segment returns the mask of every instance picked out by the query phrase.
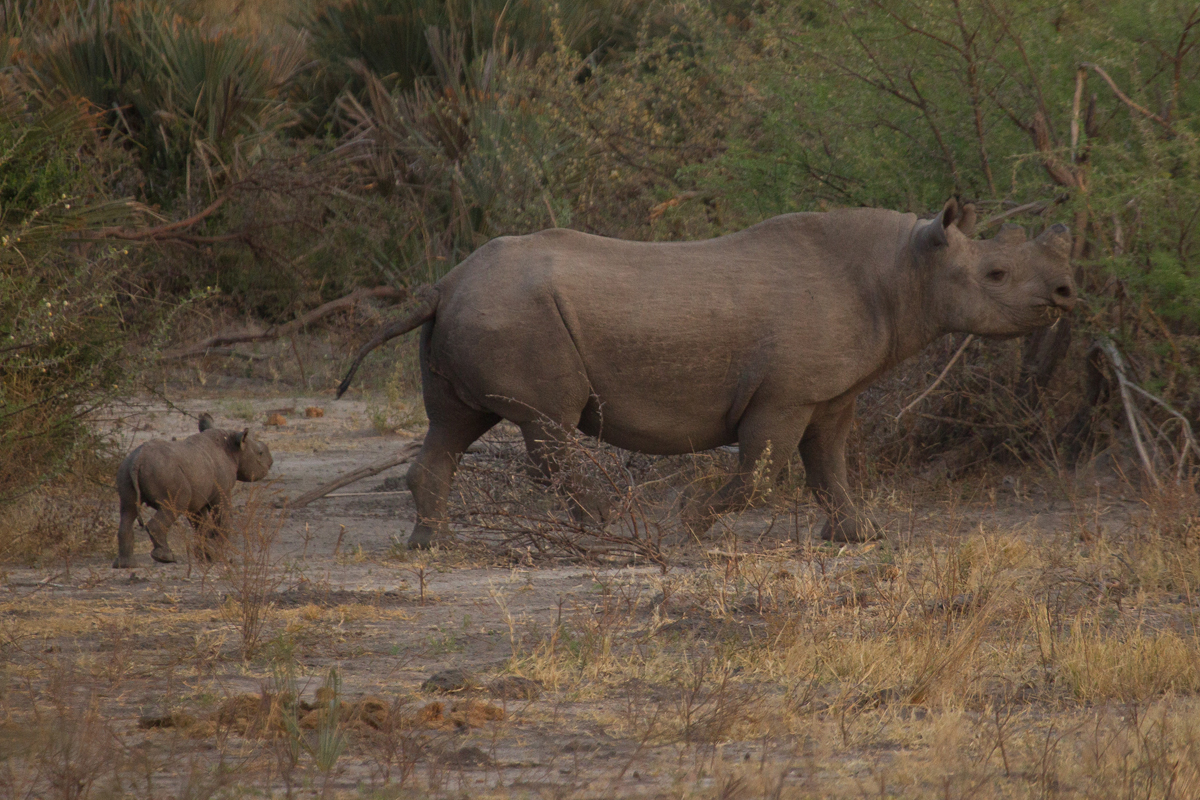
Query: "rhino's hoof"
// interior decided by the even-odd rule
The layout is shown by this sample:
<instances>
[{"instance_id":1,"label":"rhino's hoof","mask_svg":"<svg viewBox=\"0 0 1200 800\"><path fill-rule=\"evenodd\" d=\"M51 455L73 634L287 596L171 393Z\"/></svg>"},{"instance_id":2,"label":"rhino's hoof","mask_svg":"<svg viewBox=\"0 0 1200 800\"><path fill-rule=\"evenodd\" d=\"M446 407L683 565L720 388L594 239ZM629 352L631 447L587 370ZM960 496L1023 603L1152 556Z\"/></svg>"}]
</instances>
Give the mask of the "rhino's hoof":
<instances>
[{"instance_id":1,"label":"rhino's hoof","mask_svg":"<svg viewBox=\"0 0 1200 800\"><path fill-rule=\"evenodd\" d=\"M694 504L693 507L685 507L680 514L680 522L687 533L694 537L700 537L707 533L715 523L717 515L706 511L702 508L702 504Z\"/></svg>"},{"instance_id":2,"label":"rhino's hoof","mask_svg":"<svg viewBox=\"0 0 1200 800\"><path fill-rule=\"evenodd\" d=\"M176 563L176 559L171 550L167 548L156 548L151 551L151 556L154 561L161 563Z\"/></svg>"},{"instance_id":3,"label":"rhino's hoof","mask_svg":"<svg viewBox=\"0 0 1200 800\"><path fill-rule=\"evenodd\" d=\"M127 569L133 567L132 558L118 556L114 561L111 568L118 569Z\"/></svg>"},{"instance_id":4,"label":"rhino's hoof","mask_svg":"<svg viewBox=\"0 0 1200 800\"><path fill-rule=\"evenodd\" d=\"M407 542L407 548L411 550L424 549L430 549L433 543L435 531L428 526L418 523L414 528Z\"/></svg>"},{"instance_id":5,"label":"rhino's hoof","mask_svg":"<svg viewBox=\"0 0 1200 800\"><path fill-rule=\"evenodd\" d=\"M882 538L882 526L867 517L852 518L828 519L822 529L820 535L823 540L835 542L854 543L861 543Z\"/></svg>"},{"instance_id":6,"label":"rhino's hoof","mask_svg":"<svg viewBox=\"0 0 1200 800\"><path fill-rule=\"evenodd\" d=\"M591 522L598 525L605 525L613 516L611 504L602 499L589 494L572 495L569 507L572 518L577 522Z\"/></svg>"}]
</instances>

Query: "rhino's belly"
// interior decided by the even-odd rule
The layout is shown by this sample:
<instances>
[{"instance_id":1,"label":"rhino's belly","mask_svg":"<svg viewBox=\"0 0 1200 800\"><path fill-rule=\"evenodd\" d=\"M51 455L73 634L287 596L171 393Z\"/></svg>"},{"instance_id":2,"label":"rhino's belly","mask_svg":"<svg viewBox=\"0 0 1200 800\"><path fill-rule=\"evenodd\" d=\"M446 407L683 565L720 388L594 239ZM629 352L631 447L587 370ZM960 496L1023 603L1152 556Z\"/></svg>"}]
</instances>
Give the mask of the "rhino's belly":
<instances>
[{"instance_id":1,"label":"rhino's belly","mask_svg":"<svg viewBox=\"0 0 1200 800\"><path fill-rule=\"evenodd\" d=\"M579 423L580 431L623 449L655 455L672 455L701 451L736 442L736 435L728 426L728 404L720 404L716 398L693 398L691 403L685 398L639 403L637 397L626 397L614 402L605 402L603 395L586 406Z\"/></svg>"}]
</instances>

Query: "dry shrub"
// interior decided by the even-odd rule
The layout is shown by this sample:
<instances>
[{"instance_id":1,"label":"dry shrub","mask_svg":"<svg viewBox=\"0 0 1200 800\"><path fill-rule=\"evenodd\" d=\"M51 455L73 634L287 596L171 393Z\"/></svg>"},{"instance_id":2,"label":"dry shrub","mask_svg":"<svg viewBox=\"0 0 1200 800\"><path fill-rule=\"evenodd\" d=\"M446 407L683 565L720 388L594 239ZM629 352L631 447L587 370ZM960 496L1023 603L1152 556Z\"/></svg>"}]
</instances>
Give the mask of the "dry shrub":
<instances>
[{"instance_id":1,"label":"dry shrub","mask_svg":"<svg viewBox=\"0 0 1200 800\"><path fill-rule=\"evenodd\" d=\"M1194 636L1186 637L1169 630L1157 631L1140 629L1111 631L1094 619L1081 614L1075 619L1065 637L1057 646L1057 656L1060 672L1068 687L1077 698L1088 702L1144 700L1167 692L1189 694L1200 691L1200 644Z\"/></svg>"},{"instance_id":2,"label":"dry shrub","mask_svg":"<svg viewBox=\"0 0 1200 800\"><path fill-rule=\"evenodd\" d=\"M488 438L485 452L464 457L455 486L456 512L468 526L499 540L500 544L518 552L530 551L543 555L565 555L590 560L620 558L644 559L665 568L674 531L668 521L671 511L661 503L669 494L669 477L656 472L657 463L618 450L575 431L558 430L563 443L556 456L558 468L552 479L545 479L529 465L517 440ZM597 501L610 504L609 521L602 524L592 513ZM525 460L526 469L513 469L516 460Z\"/></svg>"},{"instance_id":3,"label":"dry shrub","mask_svg":"<svg viewBox=\"0 0 1200 800\"><path fill-rule=\"evenodd\" d=\"M1077 780L1085 796L1098 799L1135 797L1158 798L1183 798L1200 796L1200 729L1195 701L1187 701L1181 708L1162 701L1145 705L1133 703L1120 709L1101 711L1087 728L1082 757L1077 764Z\"/></svg>"},{"instance_id":4,"label":"dry shrub","mask_svg":"<svg viewBox=\"0 0 1200 800\"><path fill-rule=\"evenodd\" d=\"M38 488L5 505L0 505L0 561L29 564L64 563L69 567L72 558L110 548L115 540L116 492L109 498L96 498L91 487L56 485Z\"/></svg>"},{"instance_id":5,"label":"dry shrub","mask_svg":"<svg viewBox=\"0 0 1200 800\"><path fill-rule=\"evenodd\" d=\"M222 612L240 633L242 657L248 659L256 652L261 641L264 626L274 608L270 599L287 580L287 572L275 563L272 552L286 518L286 511L271 509L256 487L251 487L244 511L237 518L223 540L218 543L217 564L220 582L226 590L226 601Z\"/></svg>"},{"instance_id":6,"label":"dry shrub","mask_svg":"<svg viewBox=\"0 0 1200 800\"><path fill-rule=\"evenodd\" d=\"M15 731L4 737L5 758L0 759L0 791L10 797L39 797L77 800L119 791L123 749L105 720L98 703L89 699L74 703L70 697L53 697L55 705L49 709L33 708L34 718L23 723L19 736Z\"/></svg>"}]
</instances>

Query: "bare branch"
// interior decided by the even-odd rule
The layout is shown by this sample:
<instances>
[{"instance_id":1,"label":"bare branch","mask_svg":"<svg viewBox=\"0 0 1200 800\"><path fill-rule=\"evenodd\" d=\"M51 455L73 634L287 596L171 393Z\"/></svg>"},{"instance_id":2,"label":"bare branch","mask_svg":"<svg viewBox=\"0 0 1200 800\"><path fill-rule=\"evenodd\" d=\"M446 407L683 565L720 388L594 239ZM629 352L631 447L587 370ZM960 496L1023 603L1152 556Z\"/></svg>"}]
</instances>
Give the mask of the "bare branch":
<instances>
[{"instance_id":1,"label":"bare branch","mask_svg":"<svg viewBox=\"0 0 1200 800\"><path fill-rule=\"evenodd\" d=\"M160 359L166 361L174 361L203 356L212 352L216 348L226 345L274 340L297 333L318 320L340 310L348 309L369 298L393 300L402 300L408 297L408 291L386 286L359 289L341 298L328 302L288 323L272 326L262 333L246 334L219 334L203 341L172 352L163 353Z\"/></svg>"},{"instance_id":2,"label":"bare branch","mask_svg":"<svg viewBox=\"0 0 1200 800\"><path fill-rule=\"evenodd\" d=\"M963 353L967 347L974 339L974 334L969 334L965 339L942 371L932 384L914 400L906 406L894 417L898 421L908 412L932 392L944 379L953 365Z\"/></svg>"},{"instance_id":3,"label":"bare branch","mask_svg":"<svg viewBox=\"0 0 1200 800\"><path fill-rule=\"evenodd\" d=\"M1174 129L1170 122L1135 102L1125 94L1103 68L1091 62L1081 62L1080 67L1090 69L1097 73L1110 87L1119 99L1130 108L1137 111L1158 124L1173 135Z\"/></svg>"},{"instance_id":4,"label":"bare branch","mask_svg":"<svg viewBox=\"0 0 1200 800\"><path fill-rule=\"evenodd\" d=\"M334 480L302 494L290 501L283 500L280 504L290 509L301 508L316 500L333 492L337 489L371 476L409 461L418 453L422 446L423 439L404 444L395 455L387 459L345 474Z\"/></svg>"}]
</instances>

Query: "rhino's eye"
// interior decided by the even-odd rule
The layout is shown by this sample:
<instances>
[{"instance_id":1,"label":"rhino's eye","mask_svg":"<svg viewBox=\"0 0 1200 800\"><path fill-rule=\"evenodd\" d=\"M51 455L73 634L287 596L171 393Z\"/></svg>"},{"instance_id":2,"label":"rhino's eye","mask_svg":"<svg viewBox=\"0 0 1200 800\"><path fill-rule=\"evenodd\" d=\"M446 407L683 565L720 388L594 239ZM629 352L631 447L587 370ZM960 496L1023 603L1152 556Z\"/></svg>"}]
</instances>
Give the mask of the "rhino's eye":
<instances>
[{"instance_id":1,"label":"rhino's eye","mask_svg":"<svg viewBox=\"0 0 1200 800\"><path fill-rule=\"evenodd\" d=\"M994 283L999 283L1003 282L1007 275L1006 271L997 267L987 272L986 277L989 282Z\"/></svg>"}]
</instances>

